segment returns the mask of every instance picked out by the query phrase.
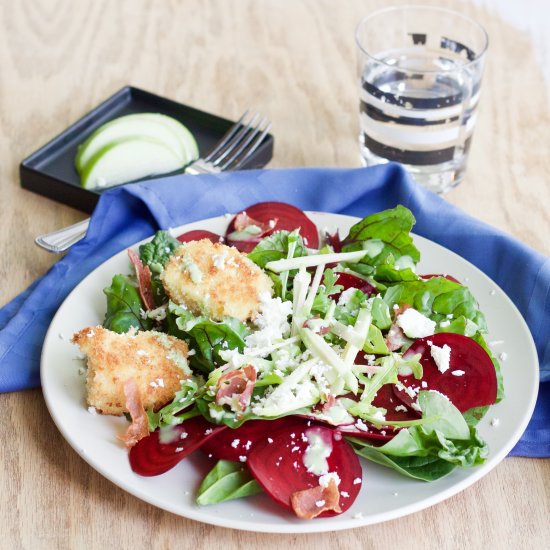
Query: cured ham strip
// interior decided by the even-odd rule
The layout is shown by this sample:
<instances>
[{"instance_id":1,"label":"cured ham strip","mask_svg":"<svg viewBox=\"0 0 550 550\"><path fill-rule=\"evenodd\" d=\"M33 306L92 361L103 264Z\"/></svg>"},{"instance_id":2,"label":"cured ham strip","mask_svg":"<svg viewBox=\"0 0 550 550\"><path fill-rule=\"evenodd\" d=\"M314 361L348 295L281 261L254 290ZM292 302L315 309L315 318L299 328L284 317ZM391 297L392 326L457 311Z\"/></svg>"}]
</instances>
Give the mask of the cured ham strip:
<instances>
[{"instance_id":1,"label":"cured ham strip","mask_svg":"<svg viewBox=\"0 0 550 550\"><path fill-rule=\"evenodd\" d=\"M223 374L218 381L216 397L216 403L220 405L228 404L236 412L242 412L249 406L257 375L255 368L250 364L245 367Z\"/></svg>"},{"instance_id":2,"label":"cured ham strip","mask_svg":"<svg viewBox=\"0 0 550 550\"><path fill-rule=\"evenodd\" d=\"M131 262L135 268L138 285L140 296L146 309L149 310L155 309L156 305L154 301L151 280L151 272L148 266L144 266L138 254L133 250L129 248L128 253Z\"/></svg>"},{"instance_id":3,"label":"cured ham strip","mask_svg":"<svg viewBox=\"0 0 550 550\"><path fill-rule=\"evenodd\" d=\"M125 434L118 437L125 443L128 448L133 447L142 439L149 435L149 427L147 414L143 406L137 383L134 378L129 378L124 384L123 388L126 399L126 407L130 414L132 421Z\"/></svg>"},{"instance_id":4,"label":"cured ham strip","mask_svg":"<svg viewBox=\"0 0 550 550\"><path fill-rule=\"evenodd\" d=\"M296 515L301 519L312 519L327 511L332 511L338 513L342 512L339 502L340 500L340 493L337 485L334 479L331 479L326 487L319 485L316 487L295 492L291 495L290 499L292 508Z\"/></svg>"}]
</instances>

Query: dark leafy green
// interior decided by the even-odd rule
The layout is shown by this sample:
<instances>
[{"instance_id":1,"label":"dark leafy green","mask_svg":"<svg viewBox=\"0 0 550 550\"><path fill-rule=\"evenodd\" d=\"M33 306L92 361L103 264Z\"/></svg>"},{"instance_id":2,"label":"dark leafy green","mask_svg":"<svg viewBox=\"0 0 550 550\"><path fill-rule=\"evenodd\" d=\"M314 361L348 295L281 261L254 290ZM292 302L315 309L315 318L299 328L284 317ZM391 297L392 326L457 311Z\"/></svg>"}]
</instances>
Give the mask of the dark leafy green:
<instances>
[{"instance_id":1,"label":"dark leafy green","mask_svg":"<svg viewBox=\"0 0 550 550\"><path fill-rule=\"evenodd\" d=\"M449 473L455 466L468 467L476 466L484 463L488 454L487 444L479 437L475 426L469 424L457 409L443 396L435 392L420 391L418 400L423 412L424 424L403 429L390 441L381 446L375 446L367 440L352 438L352 442L358 454L377 463L388 466L416 479L433 480Z\"/></svg>"},{"instance_id":2,"label":"dark leafy green","mask_svg":"<svg viewBox=\"0 0 550 550\"><path fill-rule=\"evenodd\" d=\"M401 266L397 263L397 269L389 269L388 265L394 267L400 258L408 258L413 265L420 260L420 254L413 242L410 232L415 222L413 214L406 208L400 205L395 208L383 211L364 218L350 229L349 234L343 243L342 251L367 250L366 256L358 263L350 265L351 269L364 275L368 275L378 271L378 266L383 266L378 273L378 279L386 281L385 277L394 278L398 277L397 273L403 269L407 272L400 277L411 277L415 274L405 265Z\"/></svg>"},{"instance_id":3,"label":"dark leafy green","mask_svg":"<svg viewBox=\"0 0 550 550\"><path fill-rule=\"evenodd\" d=\"M152 240L147 243L140 246L139 251L140 258L143 264L149 267L151 271L151 283L153 291L153 296L157 305L160 305L166 301L166 295L162 284L159 277L172 253L183 244L173 237L166 231L157 231Z\"/></svg>"},{"instance_id":4,"label":"dark leafy green","mask_svg":"<svg viewBox=\"0 0 550 550\"><path fill-rule=\"evenodd\" d=\"M140 258L144 265L148 265L152 272L158 273L162 271L168 260L173 253L182 243L175 238L171 236L169 232L160 230L156 233L152 240L147 243L140 246L139 251Z\"/></svg>"},{"instance_id":5,"label":"dark leafy green","mask_svg":"<svg viewBox=\"0 0 550 550\"><path fill-rule=\"evenodd\" d=\"M120 274L113 277L110 287L106 287L103 291L107 298L107 309L105 318L103 324L104 327L118 333L125 333L132 327L139 330L149 330L152 326L152 321L146 318L142 318L143 304L138 290L136 284L128 277Z\"/></svg>"},{"instance_id":6,"label":"dark leafy green","mask_svg":"<svg viewBox=\"0 0 550 550\"><path fill-rule=\"evenodd\" d=\"M245 345L245 338L250 334L250 329L243 323L237 319L228 316L222 322L216 322L201 316L195 316L187 309L170 302L168 310L173 317L170 325L176 327L180 333L188 342L190 346L196 353L191 358L192 366L206 373L210 372L218 366L225 363L220 357L219 353L223 350L230 349L237 349L242 352Z\"/></svg>"},{"instance_id":7,"label":"dark leafy green","mask_svg":"<svg viewBox=\"0 0 550 550\"><path fill-rule=\"evenodd\" d=\"M437 457L431 456L406 456L402 457L385 455L374 446L364 445L364 442L357 439L353 440L355 450L357 454L371 461L393 469L404 475L418 480L427 481L434 481L447 475L455 469L455 465Z\"/></svg>"},{"instance_id":8,"label":"dark leafy green","mask_svg":"<svg viewBox=\"0 0 550 550\"><path fill-rule=\"evenodd\" d=\"M383 298L390 307L394 304L404 305L408 304L426 316L437 322L446 319L448 315L455 318L463 317L473 322L481 332L486 330L486 324L485 319L474 297L468 288L442 277L435 277L427 280L420 279L415 281L403 282L390 287L385 292Z\"/></svg>"},{"instance_id":9,"label":"dark leafy green","mask_svg":"<svg viewBox=\"0 0 550 550\"><path fill-rule=\"evenodd\" d=\"M302 237L296 232L290 232L283 230L274 233L262 239L258 245L248 254L248 258L262 268L269 262L284 259L289 257L289 246L292 242L296 242L294 253L292 257L300 257L307 254L307 250L303 243Z\"/></svg>"}]
</instances>

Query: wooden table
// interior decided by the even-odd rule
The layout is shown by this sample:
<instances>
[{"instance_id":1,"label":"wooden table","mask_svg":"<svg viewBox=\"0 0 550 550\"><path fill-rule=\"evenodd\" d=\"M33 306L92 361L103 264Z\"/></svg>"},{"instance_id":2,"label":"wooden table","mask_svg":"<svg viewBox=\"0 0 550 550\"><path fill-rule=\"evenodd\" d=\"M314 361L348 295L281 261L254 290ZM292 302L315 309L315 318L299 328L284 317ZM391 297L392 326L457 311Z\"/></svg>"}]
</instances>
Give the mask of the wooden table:
<instances>
[{"instance_id":1,"label":"wooden table","mask_svg":"<svg viewBox=\"0 0 550 550\"><path fill-rule=\"evenodd\" d=\"M22 159L123 85L131 84L233 119L248 105L261 110L272 118L277 145L272 167L319 166L358 166L358 125L353 30L360 18L383 1L360 0L343 2L278 0L192 1L23 1L15 3L1 0L0 68L0 304L6 303L47 270L58 259L34 247L34 236L79 220L85 214L19 188L18 165ZM65 442L49 417L40 390L0 395L0 519L0 548L218 548L278 548L291 545L296 548L550 548L550 461L510 457L474 486L436 506L404 518L369 527L328 534L301 536L276 536L235 531L196 523L155 508L129 495L96 473ZM529 32L522 32L485 6L491 3L455 1L440 2L479 19L487 27L491 42L480 113L466 181L446 198L471 214L513 234L539 251L549 255L550 90ZM534 2L526 2L523 11L529 14Z\"/></svg>"}]
</instances>

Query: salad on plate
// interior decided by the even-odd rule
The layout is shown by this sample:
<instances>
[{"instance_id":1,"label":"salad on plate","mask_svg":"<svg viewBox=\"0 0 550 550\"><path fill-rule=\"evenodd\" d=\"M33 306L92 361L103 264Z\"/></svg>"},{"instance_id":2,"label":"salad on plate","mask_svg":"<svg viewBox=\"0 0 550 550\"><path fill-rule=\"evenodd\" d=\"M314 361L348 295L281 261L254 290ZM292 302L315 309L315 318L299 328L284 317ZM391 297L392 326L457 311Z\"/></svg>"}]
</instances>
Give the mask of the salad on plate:
<instances>
[{"instance_id":1,"label":"salad on plate","mask_svg":"<svg viewBox=\"0 0 550 550\"><path fill-rule=\"evenodd\" d=\"M415 221L411 212L403 206L373 214L353 225L346 236L320 231L302 211L285 203L259 203L232 217L223 236L199 229L176 236L159 230L150 241L129 252L129 274L115 274L106 292L107 306L103 326L85 327L72 337L87 359L86 393L90 412L128 416L128 430L119 436L128 448L129 464L137 476L161 476L191 453L200 453L213 465L198 489L196 503L204 506L263 492L302 520L345 513L357 498L370 461L394 469L395 473L429 483L458 469L483 465L490 451L475 426L491 406L504 397L499 365L483 338L488 328L476 300L468 288L450 274L419 274L415 268L421 257L410 233Z\"/></svg>"}]
</instances>

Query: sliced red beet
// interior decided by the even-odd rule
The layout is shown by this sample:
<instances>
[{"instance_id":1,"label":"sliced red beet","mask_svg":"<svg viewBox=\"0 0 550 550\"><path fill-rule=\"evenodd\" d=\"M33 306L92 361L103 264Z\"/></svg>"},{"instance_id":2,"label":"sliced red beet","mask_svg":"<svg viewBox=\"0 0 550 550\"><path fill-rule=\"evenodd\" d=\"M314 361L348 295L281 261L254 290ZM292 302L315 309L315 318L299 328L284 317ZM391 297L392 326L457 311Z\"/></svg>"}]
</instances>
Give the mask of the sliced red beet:
<instances>
[{"instance_id":1,"label":"sliced red beet","mask_svg":"<svg viewBox=\"0 0 550 550\"><path fill-rule=\"evenodd\" d=\"M272 442L266 439L259 440L253 447L249 455L247 464L254 477L262 487L274 500L291 510L291 497L294 493L319 486L319 476L309 472L304 464L306 450L316 438L320 438L331 452L327 458L328 472L337 474L340 479L339 489L340 495L339 503L343 513L352 505L361 487L362 471L359 459L349 443L343 438L341 433L329 427L318 425L299 427L284 427L268 434ZM325 511L320 516L330 516L337 515L335 511Z\"/></svg>"},{"instance_id":2,"label":"sliced red beet","mask_svg":"<svg viewBox=\"0 0 550 550\"><path fill-rule=\"evenodd\" d=\"M405 405L393 394L393 384L384 384L378 391L372 402L374 406L386 409L386 419L390 421L406 421L419 419L421 415L409 406ZM345 435L367 439L378 440L384 442L391 440L399 431L401 427L386 426L376 427L366 422L338 427L337 429Z\"/></svg>"},{"instance_id":3,"label":"sliced red beet","mask_svg":"<svg viewBox=\"0 0 550 550\"><path fill-rule=\"evenodd\" d=\"M168 471L212 437L226 429L226 426L217 426L210 423L202 417L195 417L185 421L181 424L172 427L169 441L161 440L161 433L159 429L153 432L149 436L142 439L130 449L129 456L130 464L134 472L143 476L156 476ZM167 435L163 434L162 439Z\"/></svg>"},{"instance_id":4,"label":"sliced red beet","mask_svg":"<svg viewBox=\"0 0 550 550\"><path fill-rule=\"evenodd\" d=\"M454 405L462 412L475 407L490 405L496 402L497 388L497 381L495 368L490 357L478 343L466 336L453 333L440 333L416 340L411 346L405 355L421 353L420 363L423 367L423 375L422 380L416 380L412 374L405 377L399 377L401 383L408 388L417 389L435 390L447 396ZM431 344L442 348L445 344L451 348L449 368L443 373L439 371L431 353ZM411 406L414 400L404 391L399 391L394 385L394 394L406 405ZM425 389L421 385L421 381L425 382Z\"/></svg>"},{"instance_id":5,"label":"sliced red beet","mask_svg":"<svg viewBox=\"0 0 550 550\"><path fill-rule=\"evenodd\" d=\"M423 274L425 275L420 275L421 278L426 280L429 279L437 277L443 277L449 280L458 284L462 284L462 283L452 276L447 274Z\"/></svg>"},{"instance_id":6,"label":"sliced red beet","mask_svg":"<svg viewBox=\"0 0 550 550\"><path fill-rule=\"evenodd\" d=\"M259 441L267 439L273 431L286 427L298 426L299 427L307 426L307 420L294 416L287 416L278 419L270 420L253 420L245 422L242 426L236 429L228 429L218 433L203 444L201 450L213 458L234 461L241 461L243 456L247 458L253 446Z\"/></svg>"},{"instance_id":7,"label":"sliced red beet","mask_svg":"<svg viewBox=\"0 0 550 550\"><path fill-rule=\"evenodd\" d=\"M184 233L177 237L177 241L178 240L183 243L205 239L209 239L212 243L222 242L223 240L222 236L207 230L193 230Z\"/></svg>"},{"instance_id":8,"label":"sliced red beet","mask_svg":"<svg viewBox=\"0 0 550 550\"><path fill-rule=\"evenodd\" d=\"M314 223L305 215L303 211L289 204L280 202L262 202L249 207L244 211L248 216L264 225L276 220L274 227L269 232L262 232L261 237L255 238L248 240L231 240L228 236L235 231L235 221L242 212L236 215L229 224L225 235L227 244L234 246L242 252L250 252L262 238L276 231L285 230L292 231L299 228L300 234L304 240L304 244L311 248L318 248L319 244L318 230Z\"/></svg>"},{"instance_id":9,"label":"sliced red beet","mask_svg":"<svg viewBox=\"0 0 550 550\"><path fill-rule=\"evenodd\" d=\"M342 241L339 235L338 229L334 234L326 233L325 238L328 243L333 249L335 253L337 253L341 252L342 246Z\"/></svg>"},{"instance_id":10,"label":"sliced red beet","mask_svg":"<svg viewBox=\"0 0 550 550\"><path fill-rule=\"evenodd\" d=\"M368 296L369 296L378 292L376 288L367 281L356 276L352 274L343 272L339 272L336 284L343 286L343 291L351 288L355 288L361 291ZM331 296L337 301L341 293Z\"/></svg>"}]
</instances>

